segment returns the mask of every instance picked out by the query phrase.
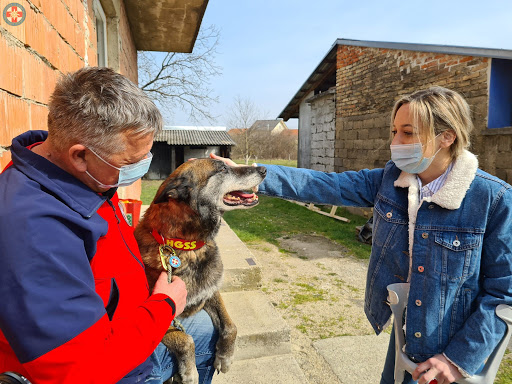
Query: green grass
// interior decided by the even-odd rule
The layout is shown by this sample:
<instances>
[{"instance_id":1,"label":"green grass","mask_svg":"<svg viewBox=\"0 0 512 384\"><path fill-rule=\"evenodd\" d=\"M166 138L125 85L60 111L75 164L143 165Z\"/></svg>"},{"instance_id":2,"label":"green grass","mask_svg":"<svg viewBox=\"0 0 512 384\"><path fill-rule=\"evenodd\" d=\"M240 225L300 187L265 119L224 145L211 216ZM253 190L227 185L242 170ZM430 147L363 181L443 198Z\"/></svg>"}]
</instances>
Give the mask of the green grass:
<instances>
[{"instance_id":1,"label":"green grass","mask_svg":"<svg viewBox=\"0 0 512 384\"><path fill-rule=\"evenodd\" d=\"M249 161L249 165L251 165L256 162L256 163L263 164L267 164L282 165L292 167L297 167L297 160L275 159L261 159L253 160L255 159L250 159ZM243 159L233 159L234 162L238 164L245 164L245 160Z\"/></svg>"},{"instance_id":2,"label":"green grass","mask_svg":"<svg viewBox=\"0 0 512 384\"><path fill-rule=\"evenodd\" d=\"M163 181L164 180L142 180L141 193L141 199L143 203L141 204L145 205L149 205L152 201L159 187Z\"/></svg>"},{"instance_id":3,"label":"green grass","mask_svg":"<svg viewBox=\"0 0 512 384\"><path fill-rule=\"evenodd\" d=\"M512 384L512 352L507 352L504 357L501 363L496 379L494 383L497 384Z\"/></svg>"},{"instance_id":4,"label":"green grass","mask_svg":"<svg viewBox=\"0 0 512 384\"><path fill-rule=\"evenodd\" d=\"M281 199L264 196L260 196L260 204L252 209L227 212L223 215L225 220L240 238L243 242L254 242L265 241L278 246L277 239L282 236L292 236L298 234L315 234L327 237L346 247L354 256L364 259L369 258L371 246L358 242L356 235L355 227L363 225L367 220L363 217L354 215L338 207L337 215L351 219L350 223L341 222L335 219L318 214L304 207Z\"/></svg>"}]
</instances>

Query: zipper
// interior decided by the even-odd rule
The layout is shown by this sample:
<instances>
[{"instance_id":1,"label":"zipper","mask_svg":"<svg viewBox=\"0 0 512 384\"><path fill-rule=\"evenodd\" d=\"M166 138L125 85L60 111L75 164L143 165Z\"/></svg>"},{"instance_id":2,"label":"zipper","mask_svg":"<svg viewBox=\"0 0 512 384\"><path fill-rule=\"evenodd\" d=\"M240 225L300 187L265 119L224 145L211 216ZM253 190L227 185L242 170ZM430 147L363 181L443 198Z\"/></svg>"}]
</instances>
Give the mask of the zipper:
<instances>
[{"instance_id":1,"label":"zipper","mask_svg":"<svg viewBox=\"0 0 512 384\"><path fill-rule=\"evenodd\" d=\"M143 264L136 256L132 251L128 245L124 237L119 224L120 224L120 220L118 216L114 205L110 199L111 198L107 198L107 201L113 210L117 223L117 226L122 239L126 247L132 256L143 269L145 270L145 268Z\"/></svg>"}]
</instances>

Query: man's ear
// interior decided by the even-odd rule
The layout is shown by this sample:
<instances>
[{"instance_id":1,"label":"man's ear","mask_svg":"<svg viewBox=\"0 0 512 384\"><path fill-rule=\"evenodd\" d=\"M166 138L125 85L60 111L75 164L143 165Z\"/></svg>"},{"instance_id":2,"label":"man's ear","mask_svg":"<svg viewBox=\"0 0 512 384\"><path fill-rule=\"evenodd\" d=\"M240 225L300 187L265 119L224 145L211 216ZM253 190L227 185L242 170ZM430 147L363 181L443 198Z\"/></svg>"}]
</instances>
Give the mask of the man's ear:
<instances>
[{"instance_id":1,"label":"man's ear","mask_svg":"<svg viewBox=\"0 0 512 384\"><path fill-rule=\"evenodd\" d=\"M189 199L190 195L190 188L187 177L181 176L174 179L170 180L163 190L162 190L158 196L156 196L153 202L155 204L164 203L168 201L169 199L173 199L181 201L185 201Z\"/></svg>"},{"instance_id":2,"label":"man's ear","mask_svg":"<svg viewBox=\"0 0 512 384\"><path fill-rule=\"evenodd\" d=\"M446 130L448 131L444 131L441 135L440 147L443 148L447 148L451 146L454 142L456 139L456 135L454 131L452 130Z\"/></svg>"},{"instance_id":3,"label":"man's ear","mask_svg":"<svg viewBox=\"0 0 512 384\"><path fill-rule=\"evenodd\" d=\"M84 173L87 169L87 165L86 154L87 151L85 146L80 144L75 144L69 148L68 153L68 160L70 165L78 172Z\"/></svg>"}]
</instances>

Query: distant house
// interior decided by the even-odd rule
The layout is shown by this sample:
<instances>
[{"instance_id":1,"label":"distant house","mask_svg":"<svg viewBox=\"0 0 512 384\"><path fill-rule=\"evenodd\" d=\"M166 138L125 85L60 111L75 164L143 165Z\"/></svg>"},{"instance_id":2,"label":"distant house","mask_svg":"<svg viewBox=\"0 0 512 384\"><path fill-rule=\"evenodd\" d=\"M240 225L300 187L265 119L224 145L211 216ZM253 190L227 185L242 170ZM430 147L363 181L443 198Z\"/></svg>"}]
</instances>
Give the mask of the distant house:
<instances>
[{"instance_id":1,"label":"distant house","mask_svg":"<svg viewBox=\"0 0 512 384\"><path fill-rule=\"evenodd\" d=\"M261 131L266 131L271 133L272 135L277 134L283 131L288 129L288 128L283 120L258 120L248 129L252 130Z\"/></svg>"},{"instance_id":2,"label":"distant house","mask_svg":"<svg viewBox=\"0 0 512 384\"><path fill-rule=\"evenodd\" d=\"M512 50L419 44L365 41L338 39L287 105L279 116L286 121L290 118L299 118L299 151L298 166L326 171L356 170L383 166L390 158L389 143L390 115L393 104L402 95L434 85L444 86L461 93L471 106L475 128L472 138L472 151L477 154L482 169L512 183Z\"/></svg>"},{"instance_id":3,"label":"distant house","mask_svg":"<svg viewBox=\"0 0 512 384\"><path fill-rule=\"evenodd\" d=\"M226 131L226 127L209 127L187 126L168 126L155 135L152 151L153 157L149 172L145 176L146 179L164 179L182 164L192 158L203 158L207 157L212 153L225 157L230 157L231 147L236 144L231 138Z\"/></svg>"}]
</instances>

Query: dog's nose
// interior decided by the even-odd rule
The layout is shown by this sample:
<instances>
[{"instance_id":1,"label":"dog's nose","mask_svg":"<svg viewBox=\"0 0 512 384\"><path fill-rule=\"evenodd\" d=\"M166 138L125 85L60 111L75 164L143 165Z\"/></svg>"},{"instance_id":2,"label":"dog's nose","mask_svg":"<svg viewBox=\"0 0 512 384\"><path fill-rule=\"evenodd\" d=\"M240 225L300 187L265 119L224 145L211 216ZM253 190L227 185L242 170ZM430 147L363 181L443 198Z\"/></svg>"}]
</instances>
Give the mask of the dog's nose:
<instances>
[{"instance_id":1,"label":"dog's nose","mask_svg":"<svg viewBox=\"0 0 512 384\"><path fill-rule=\"evenodd\" d=\"M257 167L258 169L258 173L263 177L265 177L267 172L266 168L262 166Z\"/></svg>"}]
</instances>

